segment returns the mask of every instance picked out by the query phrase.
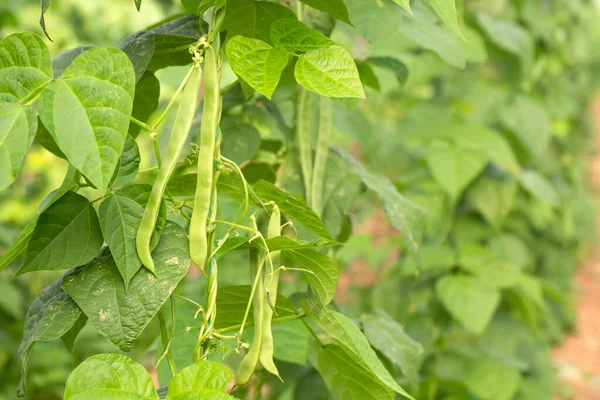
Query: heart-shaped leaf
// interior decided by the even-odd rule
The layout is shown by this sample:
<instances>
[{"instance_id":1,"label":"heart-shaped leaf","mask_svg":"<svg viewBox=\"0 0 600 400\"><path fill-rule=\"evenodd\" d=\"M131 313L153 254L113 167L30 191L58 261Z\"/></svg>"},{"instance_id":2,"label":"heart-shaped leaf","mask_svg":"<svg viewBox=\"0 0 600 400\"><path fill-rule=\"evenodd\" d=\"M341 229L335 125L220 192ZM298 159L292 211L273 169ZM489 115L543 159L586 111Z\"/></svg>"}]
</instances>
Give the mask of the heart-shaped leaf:
<instances>
[{"instance_id":1,"label":"heart-shaped leaf","mask_svg":"<svg viewBox=\"0 0 600 400\"><path fill-rule=\"evenodd\" d=\"M295 77L298 83L305 88L326 97L347 98L365 98L365 94L356 65L352 57L347 50L340 46L332 46L330 47L313 50L300 57L295 68Z\"/></svg>"},{"instance_id":2,"label":"heart-shaped leaf","mask_svg":"<svg viewBox=\"0 0 600 400\"><path fill-rule=\"evenodd\" d=\"M39 102L40 118L70 163L86 176L91 183L102 190L106 189L119 162L127 135L133 103L135 80L135 75L131 63L125 54L119 50L111 48L92 48L77 56L65 71L60 79L55 81L44 90Z\"/></svg>"},{"instance_id":3,"label":"heart-shaped leaf","mask_svg":"<svg viewBox=\"0 0 600 400\"><path fill-rule=\"evenodd\" d=\"M84 197L73 192L68 192L40 215L28 245L23 263L17 274L18 275L28 272L42 270L60 270L72 268L90 262L101 248L104 241L96 212L92 204Z\"/></svg>"},{"instance_id":4,"label":"heart-shaped leaf","mask_svg":"<svg viewBox=\"0 0 600 400\"><path fill-rule=\"evenodd\" d=\"M127 291L118 268L108 249L104 249L93 261L66 277L63 282L63 288L78 304L98 331L120 349L129 352L135 340L164 304L188 270L190 264L189 245L185 230L174 223L169 223L165 226L158 245L152 254L156 267L156 276L142 267L133 278Z\"/></svg>"}]
</instances>

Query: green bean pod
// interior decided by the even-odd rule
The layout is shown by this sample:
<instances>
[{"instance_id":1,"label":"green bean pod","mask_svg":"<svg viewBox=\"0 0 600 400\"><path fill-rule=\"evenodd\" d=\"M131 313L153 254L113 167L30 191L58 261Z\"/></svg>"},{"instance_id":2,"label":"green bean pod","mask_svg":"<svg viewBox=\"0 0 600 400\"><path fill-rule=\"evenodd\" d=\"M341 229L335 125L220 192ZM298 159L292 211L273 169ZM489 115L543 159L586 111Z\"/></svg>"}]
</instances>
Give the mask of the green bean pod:
<instances>
[{"instance_id":1,"label":"green bean pod","mask_svg":"<svg viewBox=\"0 0 600 400\"><path fill-rule=\"evenodd\" d=\"M254 339L249 351L243 359L236 372L235 383L238 386L246 385L251 378L258 364L262 347L263 335L263 324L258 321L263 321L264 309L264 286L263 269L258 258L259 251L255 249L250 249L250 269L252 282L256 282L256 289L252 300L253 308L253 317L255 322L254 333Z\"/></svg>"},{"instance_id":2,"label":"green bean pod","mask_svg":"<svg viewBox=\"0 0 600 400\"><path fill-rule=\"evenodd\" d=\"M273 359L274 355L274 343L272 329L273 308L275 307L279 282L279 272L274 272L280 267L281 261L281 251L275 251L271 253L271 258L274 270L273 275L265 274L264 283L266 289L263 298L263 316L262 323L263 335L260 356L260 361L263 367L269 372L281 378ZM275 205L272 211L268 226L267 238L273 238L281 236L281 213L279 207Z\"/></svg>"},{"instance_id":3,"label":"green bean pod","mask_svg":"<svg viewBox=\"0 0 600 400\"><path fill-rule=\"evenodd\" d=\"M205 48L204 103L200 136L200 148L198 156L197 183L194 201L194 205L190 227L190 253L192 261L203 270L208 256L207 223L211 207L211 203L215 166L215 148L220 106L220 93L217 56L213 47L209 45Z\"/></svg>"},{"instance_id":4,"label":"green bean pod","mask_svg":"<svg viewBox=\"0 0 600 400\"><path fill-rule=\"evenodd\" d=\"M147 203L138 230L136 240L136 250L142 264L151 272L155 273L155 266L151 254L151 239L154 232L161 203L166 190L169 179L173 173L189 134L197 107L199 90L202 77L202 69L195 65L186 78L187 82L179 98L179 103L167 149Z\"/></svg>"},{"instance_id":5,"label":"green bean pod","mask_svg":"<svg viewBox=\"0 0 600 400\"><path fill-rule=\"evenodd\" d=\"M311 95L308 90L302 89L300 101L297 125L297 134L298 146L300 154L300 160L301 166L305 189L305 197L308 204L312 193L312 175L313 159L311 143L312 108Z\"/></svg>"},{"instance_id":6,"label":"green bean pod","mask_svg":"<svg viewBox=\"0 0 600 400\"><path fill-rule=\"evenodd\" d=\"M332 126L332 100L328 97L321 97L320 102L320 114L319 133L317 143L313 173L312 184L312 191L310 205L317 215L321 218L322 216L324 204L323 205L324 181L327 164Z\"/></svg>"}]
</instances>

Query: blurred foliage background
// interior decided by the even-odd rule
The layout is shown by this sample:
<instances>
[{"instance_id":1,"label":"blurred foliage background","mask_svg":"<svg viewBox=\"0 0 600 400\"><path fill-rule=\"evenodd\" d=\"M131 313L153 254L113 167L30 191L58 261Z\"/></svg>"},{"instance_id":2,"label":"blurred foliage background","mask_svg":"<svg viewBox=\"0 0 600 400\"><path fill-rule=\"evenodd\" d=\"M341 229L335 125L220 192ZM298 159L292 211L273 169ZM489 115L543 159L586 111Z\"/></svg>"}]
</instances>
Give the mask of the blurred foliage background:
<instances>
[{"instance_id":1,"label":"blurred foliage background","mask_svg":"<svg viewBox=\"0 0 600 400\"><path fill-rule=\"evenodd\" d=\"M467 0L458 2L472 19L478 11L526 27L533 38L531 54L510 50L517 40L506 27L469 20L468 40L459 50L440 41L425 50L400 35L386 35L385 24L365 33L339 23L331 36L350 49L357 60L393 56L409 69L408 76L364 64L361 77L369 90L367 103L335 105L336 144L360 159L371 171L388 176L405 195L428 210L425 239L417 258L403 257L403 238L386 222L375 195L357 195L365 190L358 182L348 178L343 205L351 215L354 233L338 257L343 272L337 299L344 312L357 317L380 309L402 324L411 338L419 342L422 354L411 365L423 364L418 383L410 379L412 373L390 366L418 399L549 399L551 393L569 396L555 381L550 351L576 323L573 309L575 290L571 276L595 241L595 203L588 190L587 159L595 146L586 106L598 82L600 59L600 26L595 3L581 0L549 2L560 5L560 12L548 12L543 1ZM139 14L131 0L92 2L77 0L55 0L45 19L52 41L47 43L53 55L78 45L118 46L128 35L184 10L177 0L145 0ZM499 309L482 337L476 337L458 326L440 302L434 285L442 275L468 270L472 264L491 262L514 267L531 279L503 292ZM34 143L18 181L0 196L0 253L14 241L22 226L32 218L44 197L61 183L67 164ZM26 274L13 282L10 269L0 276L0 399L14 399L21 372L16 354L22 335L22 321L34 294L57 278L57 273ZM92 354L116 351L88 325L77 340L72 354L60 342L37 343L29 374L29 399L60 400L67 376L77 364ZM468 153L485 135L477 130L465 143L453 143L451 128L443 135L427 135L454 126L463 133L471 124L493 127L504 140L485 144L500 159L506 142L515 168L511 175L490 165L463 183L436 167L432 151L441 149L446 154ZM330 399L317 373L311 369L290 363L282 370L288 386L267 382L271 390L264 398ZM0 4L0 38L27 29L39 34L39 0L13 0ZM152 368L157 346L158 327L152 322L129 356ZM283 134L262 107L249 106L245 119L267 138ZM162 98L167 100L183 74L179 67L158 71ZM237 284L236 256L221 261L224 286ZM289 159L282 165L288 191L294 193L297 166ZM202 284L192 276L180 290L200 301ZM309 349L276 350L292 362ZM281 289L289 294L302 290L302 283L288 281ZM285 112L285 90L276 92L275 102ZM140 136L141 154L149 154L150 142ZM466 56L467 68L456 68L458 53ZM496 381L483 381L476 371L484 371ZM366 0L347 0L355 11ZM328 226L341 226L344 222L328 220ZM267 153L261 153L263 164L271 162ZM548 134L541 147L538 132ZM142 170L154 162L142 158ZM185 353L185 337L177 345Z\"/></svg>"}]
</instances>

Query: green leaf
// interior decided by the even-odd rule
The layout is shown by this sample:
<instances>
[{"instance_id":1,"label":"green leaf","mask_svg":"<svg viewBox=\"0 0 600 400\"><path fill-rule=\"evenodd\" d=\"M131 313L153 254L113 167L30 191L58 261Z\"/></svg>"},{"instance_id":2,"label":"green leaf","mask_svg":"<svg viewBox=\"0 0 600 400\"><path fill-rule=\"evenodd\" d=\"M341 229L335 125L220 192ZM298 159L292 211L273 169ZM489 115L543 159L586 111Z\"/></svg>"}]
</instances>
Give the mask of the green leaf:
<instances>
[{"instance_id":1,"label":"green leaf","mask_svg":"<svg viewBox=\"0 0 600 400\"><path fill-rule=\"evenodd\" d=\"M20 102L37 92L52 80L52 63L49 51L41 38L33 33L25 32L10 35L0 42L0 102Z\"/></svg>"},{"instance_id":2,"label":"green leaf","mask_svg":"<svg viewBox=\"0 0 600 400\"><path fill-rule=\"evenodd\" d=\"M188 239L184 230L174 223L166 223L158 245L152 254L156 265L156 276L143 268L132 278L127 292L116 263L106 248L89 264L76 270L64 279L62 287L83 310L97 330L117 347L124 351L129 351L135 340L164 304L188 270L190 263ZM99 286L104 290L98 291Z\"/></svg>"},{"instance_id":3,"label":"green leaf","mask_svg":"<svg viewBox=\"0 0 600 400\"><path fill-rule=\"evenodd\" d=\"M347 317L342 314L332 311L313 301L302 301L302 307L307 314L322 330L326 332L339 347L339 351L336 352L337 357L346 361L348 367L340 369L340 374L345 375L353 370L361 370L360 375L369 377L373 387L381 393L387 393L388 397L379 397L393 399L392 391L412 399L397 383L381 362L365 337L357 326ZM336 369L330 370L335 374ZM366 397L353 397L359 399ZM330 385L330 390L335 391ZM320 372L325 369L319 368ZM339 366L340 362L335 364Z\"/></svg>"},{"instance_id":4,"label":"green leaf","mask_svg":"<svg viewBox=\"0 0 600 400\"><path fill-rule=\"evenodd\" d=\"M360 177L365 185L376 193L383 204L384 211L391 224L403 234L405 240L412 251L417 250L424 226L426 213L424 209L408 200L402 196L394 185L388 178L370 173L357 161L348 153L335 147L335 151L348 166L353 171Z\"/></svg>"},{"instance_id":5,"label":"green leaf","mask_svg":"<svg viewBox=\"0 0 600 400\"><path fill-rule=\"evenodd\" d=\"M50 5L50 0L42 0L40 4L41 4L40 20L39 21L41 27L44 33L49 40L52 41L46 29L45 18L45 14L47 11Z\"/></svg>"},{"instance_id":6,"label":"green leaf","mask_svg":"<svg viewBox=\"0 0 600 400\"><path fill-rule=\"evenodd\" d=\"M27 151L31 145L35 136L37 128L37 118L34 110L30 107L23 107L17 103L5 102L0 102L0 192L7 187L15 180L19 172Z\"/></svg>"},{"instance_id":7,"label":"green leaf","mask_svg":"<svg viewBox=\"0 0 600 400\"><path fill-rule=\"evenodd\" d=\"M61 338L63 343L69 352L73 351L74 342L81 331L86 325L88 320L87 316L82 312L79 317L75 323Z\"/></svg>"},{"instance_id":8,"label":"green leaf","mask_svg":"<svg viewBox=\"0 0 600 400\"><path fill-rule=\"evenodd\" d=\"M458 23L458 19L456 7L455 0L430 0L433 8L440 18L450 29L464 40L466 40L462 33L460 27Z\"/></svg>"},{"instance_id":9,"label":"green leaf","mask_svg":"<svg viewBox=\"0 0 600 400\"><path fill-rule=\"evenodd\" d=\"M122 189L105 199L99 207L99 215L100 225L117 267L124 281L126 290L128 290L129 282L142 266L136 251L136 239L143 213L152 189L152 185L131 185ZM155 229L152 244L155 247L166 222L166 203L162 202Z\"/></svg>"},{"instance_id":10,"label":"green leaf","mask_svg":"<svg viewBox=\"0 0 600 400\"><path fill-rule=\"evenodd\" d=\"M35 138L35 141L51 153L58 157L66 160L66 157L59 148L54 139L50 134L38 117L37 130Z\"/></svg>"},{"instance_id":11,"label":"green leaf","mask_svg":"<svg viewBox=\"0 0 600 400\"><path fill-rule=\"evenodd\" d=\"M317 353L311 357L311 364L315 365L325 383L336 400L357 400L361 399L384 400L395 400L396 394L393 390L382 384L378 378L365 364L358 361L348 354L343 347L330 344L323 347L317 347L313 344L313 353Z\"/></svg>"},{"instance_id":12,"label":"green leaf","mask_svg":"<svg viewBox=\"0 0 600 400\"><path fill-rule=\"evenodd\" d=\"M133 102L135 80L133 68L124 53L116 49L104 48L93 48L79 55L65 71L60 80L56 80L44 90L39 102L40 118L70 163L89 179L91 183L102 190L106 189L117 165L126 139Z\"/></svg>"},{"instance_id":13,"label":"green leaf","mask_svg":"<svg viewBox=\"0 0 600 400\"><path fill-rule=\"evenodd\" d=\"M240 35L250 38L258 39L271 45L270 33L271 25L277 20L283 18L296 18L294 12L288 8L281 5L266 1L242 0L228 0L225 19L223 25L229 37L234 37Z\"/></svg>"},{"instance_id":14,"label":"green leaf","mask_svg":"<svg viewBox=\"0 0 600 400\"><path fill-rule=\"evenodd\" d=\"M134 138L128 134L119 163L111 180L110 186L114 188L122 187L133 181L136 177L139 170L139 166L141 159L139 148Z\"/></svg>"},{"instance_id":15,"label":"green leaf","mask_svg":"<svg viewBox=\"0 0 600 400\"><path fill-rule=\"evenodd\" d=\"M302 321L296 320L290 321L274 323L272 328L274 347L274 357L279 360L306 366L309 349L309 345L310 333Z\"/></svg>"},{"instance_id":16,"label":"green leaf","mask_svg":"<svg viewBox=\"0 0 600 400\"><path fill-rule=\"evenodd\" d=\"M278 188L274 184L260 179L254 186L254 190L257 196L266 202L273 201L280 207L282 213L294 221L298 223L307 229L323 238L331 239L327 230L315 212L311 209L302 201L290 195Z\"/></svg>"},{"instance_id":17,"label":"green leaf","mask_svg":"<svg viewBox=\"0 0 600 400\"><path fill-rule=\"evenodd\" d=\"M155 400L159 399L150 376L143 366L122 355L116 354L101 354L90 357L82 363L72 372L67 380L64 396L64 400L82 400L91 399L120 400Z\"/></svg>"},{"instance_id":18,"label":"green leaf","mask_svg":"<svg viewBox=\"0 0 600 400\"><path fill-rule=\"evenodd\" d=\"M84 197L73 192L67 192L58 200L40 215L28 245L23 263L17 274L18 275L28 272L42 270L60 270L72 268L90 262L100 249L103 243L103 239L96 212L91 203Z\"/></svg>"},{"instance_id":19,"label":"green leaf","mask_svg":"<svg viewBox=\"0 0 600 400\"><path fill-rule=\"evenodd\" d=\"M300 0L305 4L312 7L316 9L327 13L336 19L346 23L352 25L350 21L347 8L343 0Z\"/></svg>"},{"instance_id":20,"label":"green leaf","mask_svg":"<svg viewBox=\"0 0 600 400\"><path fill-rule=\"evenodd\" d=\"M509 129L516 138L519 143L521 148L530 160L537 160L544 155L550 141L550 136L552 128L552 123L548 114L543 105L533 98L521 95L512 101L510 105L501 111L501 120L505 127Z\"/></svg>"},{"instance_id":21,"label":"green leaf","mask_svg":"<svg viewBox=\"0 0 600 400\"><path fill-rule=\"evenodd\" d=\"M435 287L435 292L444 306L456 320L460 322L464 328L478 335L480 335L486 329L500 301L500 294L498 290L473 277L457 275L449 275L437 280Z\"/></svg>"},{"instance_id":22,"label":"green leaf","mask_svg":"<svg viewBox=\"0 0 600 400\"><path fill-rule=\"evenodd\" d=\"M461 146L457 146L443 141L436 141L430 145L426 152L425 157L430 170L433 177L437 182L448 194L453 201L457 200L466 188L481 172L485 167L489 159L487 155L478 150Z\"/></svg>"},{"instance_id":23,"label":"green leaf","mask_svg":"<svg viewBox=\"0 0 600 400\"><path fill-rule=\"evenodd\" d=\"M307 25L295 19L286 18L275 21L271 26L270 37L274 45L286 47L303 52L307 52L314 50L331 46L335 43L326 36L314 30Z\"/></svg>"},{"instance_id":24,"label":"green leaf","mask_svg":"<svg viewBox=\"0 0 600 400\"><path fill-rule=\"evenodd\" d=\"M392 57L369 57L366 61L370 64L386 69L395 74L400 85L404 85L408 79L409 75L409 71L406 65L400 61Z\"/></svg>"},{"instance_id":25,"label":"green leaf","mask_svg":"<svg viewBox=\"0 0 600 400\"><path fill-rule=\"evenodd\" d=\"M15 319L21 319L24 303L23 295L16 283L8 279L0 278L0 293L3 293L0 297L0 310L2 310Z\"/></svg>"},{"instance_id":26,"label":"green leaf","mask_svg":"<svg viewBox=\"0 0 600 400\"><path fill-rule=\"evenodd\" d=\"M307 249L298 249L294 250L285 250L284 255L291 260L301 268L313 272L305 274L308 279L311 289L321 304L329 304L334 298L338 283L340 274L339 267L331 258L326 255L315 250Z\"/></svg>"},{"instance_id":27,"label":"green leaf","mask_svg":"<svg viewBox=\"0 0 600 400\"><path fill-rule=\"evenodd\" d=\"M400 30L403 35L410 39L423 48L433 51L445 62L458 68L464 68L466 63L464 51L457 38L450 35L447 32L442 26L437 25L431 17L434 14L424 4L416 3L413 8L414 13L413 17L404 17L400 24ZM430 0L433 2L451 1L453 0Z\"/></svg>"},{"instance_id":28,"label":"green leaf","mask_svg":"<svg viewBox=\"0 0 600 400\"><path fill-rule=\"evenodd\" d=\"M515 398L518 389L521 382L521 375L519 371L506 364L501 361L488 357L484 357L469 364L465 371L464 382L470 392L479 398L486 400L507 400Z\"/></svg>"},{"instance_id":29,"label":"green leaf","mask_svg":"<svg viewBox=\"0 0 600 400\"><path fill-rule=\"evenodd\" d=\"M223 137L221 145L221 153L227 158L235 162L239 165L251 159L258 152L261 141L261 136L259 131L253 126L249 124L241 122L238 117L226 116L220 121L220 127L223 132L228 132Z\"/></svg>"},{"instance_id":30,"label":"green leaf","mask_svg":"<svg viewBox=\"0 0 600 400\"><path fill-rule=\"evenodd\" d=\"M155 112L158 107L160 95L160 82L152 72L145 72L136 84L132 114L133 117L140 121L148 121L151 115ZM128 130L129 135L135 138L139 134L141 127L133 122L131 122Z\"/></svg>"},{"instance_id":31,"label":"green leaf","mask_svg":"<svg viewBox=\"0 0 600 400\"><path fill-rule=\"evenodd\" d=\"M499 227L512 210L514 206L518 188L515 180L509 179L495 179L485 175L476 181L468 193L469 202L473 208L481 213L486 220L492 225Z\"/></svg>"},{"instance_id":32,"label":"green leaf","mask_svg":"<svg viewBox=\"0 0 600 400\"><path fill-rule=\"evenodd\" d=\"M77 56L93 47L91 46L79 46L74 48L66 50L56 56L52 60L52 66L54 73L54 78L56 79L60 78L66 69L73 61Z\"/></svg>"},{"instance_id":33,"label":"green leaf","mask_svg":"<svg viewBox=\"0 0 600 400\"><path fill-rule=\"evenodd\" d=\"M535 59L535 43L529 32L519 26L508 21L499 20L495 20L491 17L483 13L477 13L477 20L490 40L496 45L502 49L514 55L520 59L522 74L526 80L532 75Z\"/></svg>"},{"instance_id":34,"label":"green leaf","mask_svg":"<svg viewBox=\"0 0 600 400\"><path fill-rule=\"evenodd\" d=\"M215 329L221 329L236 326L242 323L246 308L250 298L251 292L251 286L228 286L220 288L217 294L217 307L219 311L215 323ZM296 309L289 300L280 293L278 293L275 303L275 312L278 317L295 315L297 313ZM248 316L247 323L254 323L252 312Z\"/></svg>"},{"instance_id":35,"label":"green leaf","mask_svg":"<svg viewBox=\"0 0 600 400\"><path fill-rule=\"evenodd\" d=\"M271 99L272 95L280 81L281 75L288 62L288 53L286 49L282 47L272 47L268 44L260 40L240 36L236 36L229 40L226 49L226 53L231 66L235 73L243 79L247 84L260 93Z\"/></svg>"},{"instance_id":36,"label":"green leaf","mask_svg":"<svg viewBox=\"0 0 600 400\"><path fill-rule=\"evenodd\" d=\"M233 374L224 364L213 361L201 360L193 364L182 370L174 377L169 385L168 395L167 400L222 399L235 399L226 394L224 390L233 376Z\"/></svg>"},{"instance_id":37,"label":"green leaf","mask_svg":"<svg viewBox=\"0 0 600 400\"><path fill-rule=\"evenodd\" d=\"M410 5L410 0L393 0L395 3L402 7L411 14L413 14Z\"/></svg>"},{"instance_id":38,"label":"green leaf","mask_svg":"<svg viewBox=\"0 0 600 400\"><path fill-rule=\"evenodd\" d=\"M353 58L342 46L335 46L313 50L308 52L299 58L295 68L295 77L298 83L305 88L326 97L348 98L360 98L364 99L365 95L357 68Z\"/></svg>"},{"instance_id":39,"label":"green leaf","mask_svg":"<svg viewBox=\"0 0 600 400\"><path fill-rule=\"evenodd\" d=\"M18 390L22 396L25 392L25 384L29 361L33 347L31 346L37 341L52 341L58 339L70 330L75 324L82 312L77 305L61 288L62 277L58 281L40 291L33 301L25 317L23 338L18 351L22 367L22 377Z\"/></svg>"},{"instance_id":40,"label":"green leaf","mask_svg":"<svg viewBox=\"0 0 600 400\"><path fill-rule=\"evenodd\" d=\"M552 185L544 176L537 172L532 170L528 170L522 172L517 178L521 186L534 198L553 207L559 205L559 197L556 191Z\"/></svg>"},{"instance_id":41,"label":"green leaf","mask_svg":"<svg viewBox=\"0 0 600 400\"><path fill-rule=\"evenodd\" d=\"M154 49L151 61L148 66L149 71L154 71L171 66L188 65L192 63L192 57L189 52L189 45L196 43L203 34L199 24L199 18L194 15L186 15L182 17L167 22L152 29L148 33L152 38ZM205 24L203 28L205 32L207 28ZM139 50L143 53L143 48Z\"/></svg>"},{"instance_id":42,"label":"green leaf","mask_svg":"<svg viewBox=\"0 0 600 400\"><path fill-rule=\"evenodd\" d=\"M418 382L418 373L424 359L424 350L420 343L416 341L407 334L402 326L383 311L380 311L374 314L370 314L361 318L361 322L365 336L374 348L399 367L403 374L412 382Z\"/></svg>"},{"instance_id":43,"label":"green leaf","mask_svg":"<svg viewBox=\"0 0 600 400\"><path fill-rule=\"evenodd\" d=\"M137 11L140 11L142 0L134 0L134 1Z\"/></svg>"}]
</instances>

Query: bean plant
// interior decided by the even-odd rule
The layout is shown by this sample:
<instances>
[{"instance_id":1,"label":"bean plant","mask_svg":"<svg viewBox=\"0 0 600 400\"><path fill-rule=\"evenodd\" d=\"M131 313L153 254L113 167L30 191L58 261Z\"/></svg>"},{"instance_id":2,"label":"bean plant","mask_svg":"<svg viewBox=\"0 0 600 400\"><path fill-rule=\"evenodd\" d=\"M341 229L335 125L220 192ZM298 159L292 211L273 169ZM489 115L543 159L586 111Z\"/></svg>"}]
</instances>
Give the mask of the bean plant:
<instances>
[{"instance_id":1,"label":"bean plant","mask_svg":"<svg viewBox=\"0 0 600 400\"><path fill-rule=\"evenodd\" d=\"M39 146L69 164L65 177L0 258L0 271L10 269L16 276L50 270L58 279L38 292L28 308L17 353L22 378L15 391L20 398L38 390L27 369L36 359L36 345L61 340L70 352L85 329L97 332L112 347L81 360L63 383L62 399L447 399L546 399L566 393L555 381L549 350L574 326L572 274L592 242L594 214L584 166L593 138L585 112L597 80L598 7L589 0L510 1L460 0L181 0L180 12L124 39L118 47L80 46L52 56L47 45L54 29L44 18L62 5L41 0L40 32L13 33L0 41L0 192L15 186L30 146ZM376 285L337 288L355 259L369 259L378 276ZM168 68L181 80L162 107L160 73ZM365 219L387 234L378 243L357 226ZM140 345L153 355L154 380L139 353ZM135 0L129 9L114 12L134 12L145 4ZM354 302L343 301L339 292L351 290Z\"/></svg>"}]
</instances>

